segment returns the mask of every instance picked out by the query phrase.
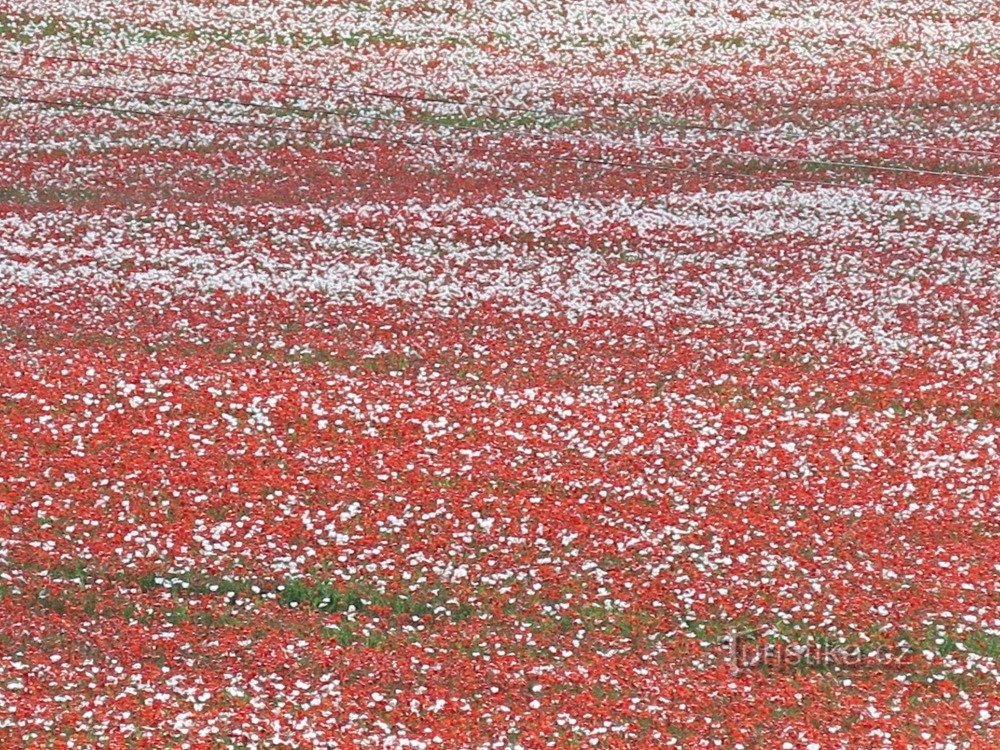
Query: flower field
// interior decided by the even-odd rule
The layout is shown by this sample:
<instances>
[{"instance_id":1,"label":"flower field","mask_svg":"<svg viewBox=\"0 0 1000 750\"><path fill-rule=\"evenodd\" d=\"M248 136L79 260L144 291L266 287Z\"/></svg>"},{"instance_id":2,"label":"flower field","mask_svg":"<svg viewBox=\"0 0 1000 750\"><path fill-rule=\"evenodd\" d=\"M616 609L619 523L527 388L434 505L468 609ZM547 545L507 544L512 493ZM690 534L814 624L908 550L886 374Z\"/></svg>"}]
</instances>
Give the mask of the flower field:
<instances>
[{"instance_id":1,"label":"flower field","mask_svg":"<svg viewBox=\"0 0 1000 750\"><path fill-rule=\"evenodd\" d=\"M986 3L956 0L688 3L677 0L553 0L216 3L208 0L0 0L0 748L304 748L853 750L1000 747L1000 11Z\"/></svg>"}]
</instances>

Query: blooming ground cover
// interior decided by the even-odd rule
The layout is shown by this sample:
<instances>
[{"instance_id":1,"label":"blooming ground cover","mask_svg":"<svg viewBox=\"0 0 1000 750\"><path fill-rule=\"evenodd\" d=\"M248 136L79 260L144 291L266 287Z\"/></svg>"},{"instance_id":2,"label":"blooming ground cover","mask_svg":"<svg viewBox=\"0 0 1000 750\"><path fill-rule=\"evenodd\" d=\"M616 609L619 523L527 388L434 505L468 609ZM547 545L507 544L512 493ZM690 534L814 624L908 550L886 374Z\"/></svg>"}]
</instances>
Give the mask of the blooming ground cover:
<instances>
[{"instance_id":1,"label":"blooming ground cover","mask_svg":"<svg viewBox=\"0 0 1000 750\"><path fill-rule=\"evenodd\" d=\"M3 0L0 16L0 748L172 748L995 748L1000 746L1000 209L1000 13L988 3L954 0L700 3L525 0L362 3Z\"/></svg>"}]
</instances>

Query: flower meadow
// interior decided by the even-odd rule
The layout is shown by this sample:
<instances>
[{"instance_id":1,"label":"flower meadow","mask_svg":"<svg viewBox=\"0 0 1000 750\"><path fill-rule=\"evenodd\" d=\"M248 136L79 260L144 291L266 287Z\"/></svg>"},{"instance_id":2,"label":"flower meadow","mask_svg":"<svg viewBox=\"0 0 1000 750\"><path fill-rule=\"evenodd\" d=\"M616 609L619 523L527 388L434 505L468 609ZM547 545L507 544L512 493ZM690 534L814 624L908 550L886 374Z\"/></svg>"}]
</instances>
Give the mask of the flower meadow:
<instances>
[{"instance_id":1,"label":"flower meadow","mask_svg":"<svg viewBox=\"0 0 1000 750\"><path fill-rule=\"evenodd\" d=\"M1000 13L989 3L960 0L738 0L732 3L553 0L220 3L210 0L0 0L0 748L304 748L853 750L1000 747Z\"/></svg>"}]
</instances>

